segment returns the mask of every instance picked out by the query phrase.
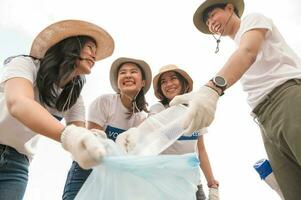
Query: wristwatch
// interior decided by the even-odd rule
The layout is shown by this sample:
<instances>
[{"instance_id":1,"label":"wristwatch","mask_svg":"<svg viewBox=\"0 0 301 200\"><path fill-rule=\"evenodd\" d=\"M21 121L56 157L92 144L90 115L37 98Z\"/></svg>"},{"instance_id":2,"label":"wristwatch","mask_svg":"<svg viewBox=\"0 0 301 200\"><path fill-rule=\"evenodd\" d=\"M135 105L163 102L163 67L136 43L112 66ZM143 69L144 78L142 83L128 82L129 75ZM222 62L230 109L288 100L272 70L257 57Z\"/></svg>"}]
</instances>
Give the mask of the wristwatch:
<instances>
[{"instance_id":1,"label":"wristwatch","mask_svg":"<svg viewBox=\"0 0 301 200\"><path fill-rule=\"evenodd\" d=\"M214 85L216 87L220 89L221 89L221 93L220 96L222 96L223 95L225 90L227 87L227 81L221 76L216 76L214 77L210 80Z\"/></svg>"}]
</instances>

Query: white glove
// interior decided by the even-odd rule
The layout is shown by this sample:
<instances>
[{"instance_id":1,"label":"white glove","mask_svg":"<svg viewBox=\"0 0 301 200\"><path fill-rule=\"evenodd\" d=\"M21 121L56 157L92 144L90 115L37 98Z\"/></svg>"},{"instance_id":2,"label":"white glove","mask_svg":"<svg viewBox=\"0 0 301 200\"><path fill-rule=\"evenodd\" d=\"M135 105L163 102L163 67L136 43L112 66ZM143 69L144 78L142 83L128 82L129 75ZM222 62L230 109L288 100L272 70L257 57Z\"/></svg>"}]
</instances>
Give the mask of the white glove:
<instances>
[{"instance_id":1,"label":"white glove","mask_svg":"<svg viewBox=\"0 0 301 200\"><path fill-rule=\"evenodd\" d=\"M218 188L209 188L208 200L219 200L219 193Z\"/></svg>"},{"instance_id":2,"label":"white glove","mask_svg":"<svg viewBox=\"0 0 301 200\"><path fill-rule=\"evenodd\" d=\"M183 95L177 96L170 102L170 105L187 104L189 105L185 118L183 122L183 128L185 129L184 134L192 133L197 130L207 127L211 124L214 118L217 102L219 98L219 94L211 88L207 86L203 86L196 92L191 92Z\"/></svg>"},{"instance_id":3,"label":"white glove","mask_svg":"<svg viewBox=\"0 0 301 200\"><path fill-rule=\"evenodd\" d=\"M101 138L106 139L107 139L107 136L105 132L99 129L91 129L89 130L99 135Z\"/></svg>"},{"instance_id":4,"label":"white glove","mask_svg":"<svg viewBox=\"0 0 301 200\"><path fill-rule=\"evenodd\" d=\"M137 129L138 128L133 127L122 133L118 135L115 142L126 152L128 153L129 152L132 150L133 150L137 143L139 135Z\"/></svg>"},{"instance_id":5,"label":"white glove","mask_svg":"<svg viewBox=\"0 0 301 200\"><path fill-rule=\"evenodd\" d=\"M61 135L61 142L64 149L68 151L72 154L73 158L81 167L85 169L89 169L101 163L102 159L106 154L105 143L104 139L94 132L82 127L78 127L74 125L68 125L64 130Z\"/></svg>"}]
</instances>

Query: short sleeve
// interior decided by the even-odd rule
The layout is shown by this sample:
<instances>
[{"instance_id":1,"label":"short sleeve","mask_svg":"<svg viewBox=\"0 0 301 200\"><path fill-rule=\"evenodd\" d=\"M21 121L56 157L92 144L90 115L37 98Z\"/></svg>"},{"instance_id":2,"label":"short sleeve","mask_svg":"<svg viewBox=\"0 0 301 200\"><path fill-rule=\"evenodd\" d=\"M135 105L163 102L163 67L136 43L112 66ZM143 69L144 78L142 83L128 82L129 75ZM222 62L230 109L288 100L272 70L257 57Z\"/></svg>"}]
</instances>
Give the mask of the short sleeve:
<instances>
[{"instance_id":1,"label":"short sleeve","mask_svg":"<svg viewBox=\"0 0 301 200\"><path fill-rule=\"evenodd\" d=\"M161 103L157 103L153 105L150 107L149 114L149 116L156 114L164 110L165 110L165 108L163 104Z\"/></svg>"},{"instance_id":2,"label":"short sleeve","mask_svg":"<svg viewBox=\"0 0 301 200\"><path fill-rule=\"evenodd\" d=\"M241 38L243 34L253 29L266 29L269 31L267 32L272 32L273 26L273 21L261 14L255 13L254 13L247 16L242 20L240 29L239 30L235 37L236 44L237 43L239 43Z\"/></svg>"},{"instance_id":3,"label":"short sleeve","mask_svg":"<svg viewBox=\"0 0 301 200\"><path fill-rule=\"evenodd\" d=\"M35 83L37 75L38 68L38 64L35 62L29 57L20 56L13 58L11 61L4 65L0 72L0 83L2 84L9 79L18 77L27 79L28 80L33 84Z\"/></svg>"},{"instance_id":4,"label":"short sleeve","mask_svg":"<svg viewBox=\"0 0 301 200\"><path fill-rule=\"evenodd\" d=\"M84 102L82 96L79 96L79 97L74 105L67 111L63 114L63 116L67 124L71 123L69 122L80 121L85 122L85 109Z\"/></svg>"},{"instance_id":5,"label":"short sleeve","mask_svg":"<svg viewBox=\"0 0 301 200\"><path fill-rule=\"evenodd\" d=\"M88 112L88 121L95 123L102 127L107 123L108 110L110 109L110 101L108 98L109 96L104 95L97 98L90 104Z\"/></svg>"}]
</instances>

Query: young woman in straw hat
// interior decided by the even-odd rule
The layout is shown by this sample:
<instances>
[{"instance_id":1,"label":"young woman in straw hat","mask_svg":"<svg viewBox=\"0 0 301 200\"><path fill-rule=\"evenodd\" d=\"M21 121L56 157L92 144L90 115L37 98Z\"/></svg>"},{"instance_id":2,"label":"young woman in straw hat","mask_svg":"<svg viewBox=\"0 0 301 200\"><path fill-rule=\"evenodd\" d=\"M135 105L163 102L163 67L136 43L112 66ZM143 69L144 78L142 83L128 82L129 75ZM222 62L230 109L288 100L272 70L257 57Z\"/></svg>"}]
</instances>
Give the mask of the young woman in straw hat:
<instances>
[{"instance_id":1,"label":"young woman in straw hat","mask_svg":"<svg viewBox=\"0 0 301 200\"><path fill-rule=\"evenodd\" d=\"M150 111L150 115L155 114L169 107L169 103L176 95L180 95L192 91L193 86L193 82L190 76L183 70L174 65L168 65L162 67L157 75L153 78L153 86L155 95L160 101L152 106L151 105ZM218 199L218 188L219 184L214 178L204 143L204 139L202 135L199 136L199 132L195 132L190 136L182 136L172 145L164 151L163 150L162 154L182 154L194 152L198 153L200 161L200 166L206 178L209 189L209 196L211 200ZM201 184L200 186L199 184L197 194L197 200L205 200L206 198ZM207 131L202 128L201 132L205 133Z\"/></svg>"},{"instance_id":2,"label":"young woman in straw hat","mask_svg":"<svg viewBox=\"0 0 301 200\"><path fill-rule=\"evenodd\" d=\"M96 61L106 58L112 54L114 47L113 39L106 31L94 24L77 20L66 20L52 24L39 33L32 44L30 55L12 57L6 60L4 66L0 70L0 162L0 193L1 199L22 200L28 180L28 168L36 149L36 145L40 134L62 143L63 148L71 153L74 159L84 168L90 168L98 163L105 152L102 141L97 135L85 128L85 118L84 105L80 93L85 81L84 75L89 74ZM58 121L63 118L69 126L65 126Z\"/></svg>"},{"instance_id":3,"label":"young woman in straw hat","mask_svg":"<svg viewBox=\"0 0 301 200\"><path fill-rule=\"evenodd\" d=\"M136 59L121 57L114 61L111 67L110 74L110 81L112 87L116 93L114 94L108 94L102 95L95 99L89 107L88 118L88 129L96 129L105 131L107 137L115 141L118 135L128 129L139 125L147 116L147 104L145 98L145 94L149 89L151 84L152 76L151 70L148 64L144 61ZM64 200L70 200L74 199L76 195L91 172L93 170L84 170L75 162L73 162L68 174L67 180L65 186L63 197Z\"/></svg>"}]
</instances>

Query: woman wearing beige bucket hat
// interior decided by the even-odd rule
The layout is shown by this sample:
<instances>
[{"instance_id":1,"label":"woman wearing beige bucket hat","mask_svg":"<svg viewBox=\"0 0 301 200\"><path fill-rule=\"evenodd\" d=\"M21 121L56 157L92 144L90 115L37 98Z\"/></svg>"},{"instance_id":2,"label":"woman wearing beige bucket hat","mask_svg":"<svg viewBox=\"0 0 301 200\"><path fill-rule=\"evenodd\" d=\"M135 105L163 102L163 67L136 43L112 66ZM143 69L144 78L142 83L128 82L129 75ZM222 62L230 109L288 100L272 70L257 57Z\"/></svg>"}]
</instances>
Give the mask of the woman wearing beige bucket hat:
<instances>
[{"instance_id":1,"label":"woman wearing beige bucket hat","mask_svg":"<svg viewBox=\"0 0 301 200\"><path fill-rule=\"evenodd\" d=\"M192 91L193 87L193 82L191 78L187 72L180 68L175 65L168 65L161 67L157 75L154 76L153 82L153 86L155 95L160 101L152 106L151 105L150 111L150 115L158 113L169 107L169 102L177 95L181 95ZM218 182L214 178L208 156L205 147L203 135L199 135L199 132L194 132L197 134L192 134L192 136L181 136L177 141L164 151L163 150L162 154L182 154L194 152L198 153L200 161L200 166L206 178L209 189L209 195L212 196L214 192L217 200L218 198ZM196 194L198 200L205 200L206 198L201 183L198 187L198 190ZM202 128L201 132L205 133L207 130Z\"/></svg>"},{"instance_id":2,"label":"woman wearing beige bucket hat","mask_svg":"<svg viewBox=\"0 0 301 200\"><path fill-rule=\"evenodd\" d=\"M99 163L105 152L101 138L92 132L85 128L85 114L83 101L80 93L85 81L84 75L90 73L95 62L111 55L114 48L114 41L108 33L97 25L88 22L76 20L65 20L50 25L40 32L33 41L30 54L12 57L6 60L4 66L0 70L0 147L0 199L22 200L28 180L28 168L36 150L36 145L40 134L62 143L63 148L71 153L74 159L84 168L90 168ZM63 118L69 126L65 126L58 121Z\"/></svg>"},{"instance_id":3,"label":"woman wearing beige bucket hat","mask_svg":"<svg viewBox=\"0 0 301 200\"><path fill-rule=\"evenodd\" d=\"M88 118L88 129L96 129L105 131L107 138L112 139L114 142L119 134L132 127L138 126L147 116L147 104L145 99L145 95L149 89L151 84L152 76L151 70L149 66L145 61L131 58L122 57L115 60L111 66L110 77L111 86L116 93L114 94L108 94L102 95L95 99L89 107ZM74 199L80 189L90 174L92 170L84 170L75 162L73 162L68 174L67 180L65 186L63 197L64 200L70 200Z\"/></svg>"},{"instance_id":4,"label":"woman wearing beige bucket hat","mask_svg":"<svg viewBox=\"0 0 301 200\"><path fill-rule=\"evenodd\" d=\"M244 0L206 0L199 7L194 15L194 22L198 30L206 34L210 33L222 36L227 36L235 42L238 47L219 71L207 84L201 87L199 91L174 98L172 105L184 103L189 103L188 113L184 121L184 128L188 132L209 126L213 121L218 100L225 90L233 85L240 79L244 90L248 95L247 99L252 111L252 115L259 126L261 130L265 148L269 158L275 177L286 200L293 200L300 199L301 195L300 187L301 183L301 127L300 123L301 117L301 109L300 105L301 99L301 65L300 58L289 46L272 20L259 13L252 13L241 19L244 8Z\"/></svg>"}]
</instances>

